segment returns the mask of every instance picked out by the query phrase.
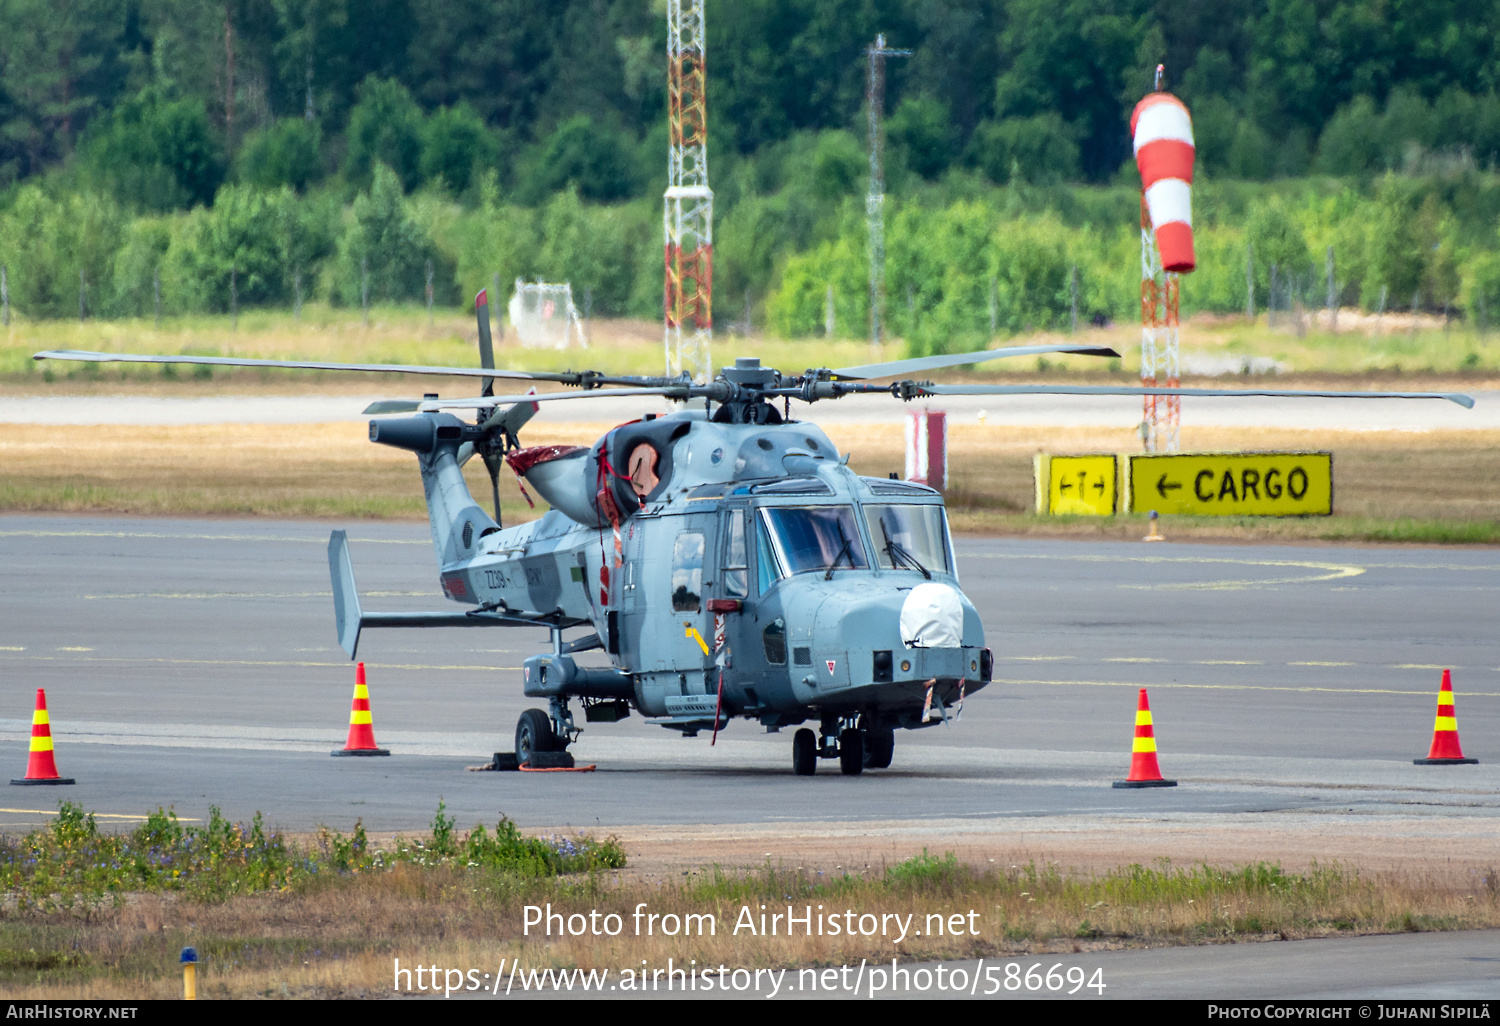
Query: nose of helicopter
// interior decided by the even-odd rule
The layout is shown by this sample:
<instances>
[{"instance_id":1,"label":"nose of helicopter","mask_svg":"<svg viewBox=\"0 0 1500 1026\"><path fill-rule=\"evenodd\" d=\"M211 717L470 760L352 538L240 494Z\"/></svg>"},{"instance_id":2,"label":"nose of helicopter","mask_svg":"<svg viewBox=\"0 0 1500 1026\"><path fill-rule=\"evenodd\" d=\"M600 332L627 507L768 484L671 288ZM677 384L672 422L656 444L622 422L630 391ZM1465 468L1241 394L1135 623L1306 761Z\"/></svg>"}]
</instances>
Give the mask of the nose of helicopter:
<instances>
[{"instance_id":1,"label":"nose of helicopter","mask_svg":"<svg viewBox=\"0 0 1500 1026\"><path fill-rule=\"evenodd\" d=\"M794 664L811 668L803 672L802 683L825 697L845 688L916 681L980 679L980 654L984 644L982 627L977 613L956 588L938 581L910 585L828 590L814 598L808 616L792 617L790 623L803 625L803 637L792 639Z\"/></svg>"}]
</instances>

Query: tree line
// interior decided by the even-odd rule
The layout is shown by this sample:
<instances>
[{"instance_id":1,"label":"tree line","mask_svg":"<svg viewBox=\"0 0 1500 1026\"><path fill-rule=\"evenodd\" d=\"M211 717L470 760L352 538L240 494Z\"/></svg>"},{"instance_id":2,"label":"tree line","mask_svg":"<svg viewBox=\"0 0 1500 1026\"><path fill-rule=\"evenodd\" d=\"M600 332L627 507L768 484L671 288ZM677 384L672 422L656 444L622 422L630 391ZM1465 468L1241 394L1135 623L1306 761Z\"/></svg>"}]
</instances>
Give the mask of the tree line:
<instances>
[{"instance_id":1,"label":"tree line","mask_svg":"<svg viewBox=\"0 0 1500 1026\"><path fill-rule=\"evenodd\" d=\"M830 287L836 333L858 336L868 315L864 278L865 48L878 32L913 54L888 62L886 99L890 318L893 329L932 349L950 338L1058 325L1059 319L1131 317L1136 186L1127 117L1162 62L1169 86L1192 105L1197 137L1200 270L1183 291L1183 308L1230 311L1328 287L1326 249L1335 248L1334 288L1342 302L1436 309L1473 317L1497 304L1495 160L1500 156L1500 23L1494 3L1393 0L1230 0L1211 6L1111 0L708 0L710 161L716 196L716 317L762 323L791 336L827 331ZM422 300L431 279L437 303L458 303L484 285L520 276L570 279L596 315L660 315L660 198L666 154L664 5L643 0L361 0L66 0L0 0L0 256L13 306L24 316L149 316L323 300L338 304Z\"/></svg>"}]
</instances>

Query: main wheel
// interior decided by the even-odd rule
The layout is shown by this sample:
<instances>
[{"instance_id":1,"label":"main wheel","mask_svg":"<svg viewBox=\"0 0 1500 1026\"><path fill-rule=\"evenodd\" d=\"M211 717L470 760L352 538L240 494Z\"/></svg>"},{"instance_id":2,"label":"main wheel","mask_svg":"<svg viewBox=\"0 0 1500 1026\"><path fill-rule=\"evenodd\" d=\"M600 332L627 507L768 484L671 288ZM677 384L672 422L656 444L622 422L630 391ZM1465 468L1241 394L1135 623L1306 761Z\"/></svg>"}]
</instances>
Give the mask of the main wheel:
<instances>
[{"instance_id":1,"label":"main wheel","mask_svg":"<svg viewBox=\"0 0 1500 1026\"><path fill-rule=\"evenodd\" d=\"M843 775L861 775L865 762L865 732L855 729L841 731L839 738L839 754L840 770Z\"/></svg>"},{"instance_id":2,"label":"main wheel","mask_svg":"<svg viewBox=\"0 0 1500 1026\"><path fill-rule=\"evenodd\" d=\"M533 708L523 712L519 718L515 734L515 749L518 762L523 765L529 762L532 753L557 751L562 747L552 728L550 718L545 711Z\"/></svg>"},{"instance_id":3,"label":"main wheel","mask_svg":"<svg viewBox=\"0 0 1500 1026\"><path fill-rule=\"evenodd\" d=\"M891 765L894 749L894 730L877 730L865 733L864 766L869 769L885 769Z\"/></svg>"},{"instance_id":4,"label":"main wheel","mask_svg":"<svg viewBox=\"0 0 1500 1026\"><path fill-rule=\"evenodd\" d=\"M817 748L816 737L813 731L804 727L795 733L793 740L792 758L794 775L809 776L815 774L817 759Z\"/></svg>"}]
</instances>

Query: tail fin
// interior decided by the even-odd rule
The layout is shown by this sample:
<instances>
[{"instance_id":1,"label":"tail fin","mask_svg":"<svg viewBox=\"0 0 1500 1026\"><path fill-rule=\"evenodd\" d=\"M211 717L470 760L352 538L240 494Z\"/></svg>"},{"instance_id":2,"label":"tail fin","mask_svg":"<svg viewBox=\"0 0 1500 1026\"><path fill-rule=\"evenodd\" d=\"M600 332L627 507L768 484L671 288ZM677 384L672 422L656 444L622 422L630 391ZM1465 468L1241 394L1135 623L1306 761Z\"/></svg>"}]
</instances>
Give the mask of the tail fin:
<instances>
[{"instance_id":1,"label":"tail fin","mask_svg":"<svg viewBox=\"0 0 1500 1026\"><path fill-rule=\"evenodd\" d=\"M347 536L345 530L333 530L328 547L328 555L332 584L336 625L340 645L353 660L356 654L361 630L362 613L348 548Z\"/></svg>"}]
</instances>

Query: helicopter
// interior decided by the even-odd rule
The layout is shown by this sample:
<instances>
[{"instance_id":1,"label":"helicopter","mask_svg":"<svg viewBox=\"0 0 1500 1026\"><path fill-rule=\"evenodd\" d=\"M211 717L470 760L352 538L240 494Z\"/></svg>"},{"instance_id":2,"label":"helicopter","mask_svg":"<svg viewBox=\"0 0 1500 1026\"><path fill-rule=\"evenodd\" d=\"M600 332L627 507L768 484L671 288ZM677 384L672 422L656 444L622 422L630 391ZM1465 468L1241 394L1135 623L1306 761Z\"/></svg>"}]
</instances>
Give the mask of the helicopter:
<instances>
[{"instance_id":1,"label":"helicopter","mask_svg":"<svg viewBox=\"0 0 1500 1026\"><path fill-rule=\"evenodd\" d=\"M582 733L572 703L588 724L618 722L632 715L691 738L745 719L772 733L793 727L791 762L795 775L814 775L819 760L836 760L844 776L890 767L897 730L918 730L957 720L966 699L992 682L994 661L979 614L962 591L942 493L921 483L858 475L821 428L791 416L791 406L877 393L902 401L949 395L1155 395L1445 399L1472 408L1472 398L1455 393L1051 385L942 385L910 376L1002 358L1058 353L1118 358L1115 349L1089 344L1028 345L785 374L752 358L738 358L705 383L681 377L614 376L595 371L531 372L495 367L486 290L475 296L480 368L144 355L61 350L36 353L35 359L287 368L479 378L479 397L378 401L368 406L370 441L412 452L418 461L443 594L464 611L376 612L362 609L345 531L332 531L328 551L338 641L353 660L364 628L544 627L551 647L524 660L521 689L544 706L525 710L516 724L512 767L571 767L569 748ZM521 446L520 433L545 402L622 396L671 400L677 408L618 425L590 446ZM502 523L498 487L505 466L551 506L539 519L507 528ZM483 509L469 491L462 467L477 455L489 473L495 515ZM496 379L534 383L526 394L495 394ZM609 665L583 666L575 656L598 649ZM537 393L539 382L575 390Z\"/></svg>"}]
</instances>

